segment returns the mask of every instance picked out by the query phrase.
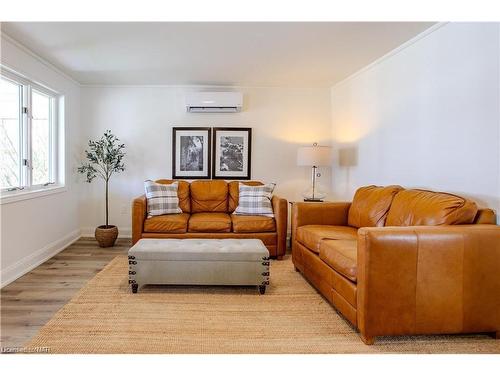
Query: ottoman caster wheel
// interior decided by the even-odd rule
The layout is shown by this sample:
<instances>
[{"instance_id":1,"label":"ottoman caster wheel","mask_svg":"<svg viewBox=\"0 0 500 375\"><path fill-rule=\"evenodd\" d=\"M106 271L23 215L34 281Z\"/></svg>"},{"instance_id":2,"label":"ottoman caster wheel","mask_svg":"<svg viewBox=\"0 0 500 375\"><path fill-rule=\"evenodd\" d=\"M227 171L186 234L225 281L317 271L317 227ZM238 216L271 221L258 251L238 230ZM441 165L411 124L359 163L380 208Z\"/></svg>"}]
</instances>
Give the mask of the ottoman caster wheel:
<instances>
[{"instance_id":1,"label":"ottoman caster wheel","mask_svg":"<svg viewBox=\"0 0 500 375\"><path fill-rule=\"evenodd\" d=\"M132 293L135 294L137 293L138 289L138 284L132 284Z\"/></svg>"},{"instance_id":2,"label":"ottoman caster wheel","mask_svg":"<svg viewBox=\"0 0 500 375\"><path fill-rule=\"evenodd\" d=\"M259 288L259 292L261 295L265 294L266 288L266 286L264 285L260 285Z\"/></svg>"}]
</instances>

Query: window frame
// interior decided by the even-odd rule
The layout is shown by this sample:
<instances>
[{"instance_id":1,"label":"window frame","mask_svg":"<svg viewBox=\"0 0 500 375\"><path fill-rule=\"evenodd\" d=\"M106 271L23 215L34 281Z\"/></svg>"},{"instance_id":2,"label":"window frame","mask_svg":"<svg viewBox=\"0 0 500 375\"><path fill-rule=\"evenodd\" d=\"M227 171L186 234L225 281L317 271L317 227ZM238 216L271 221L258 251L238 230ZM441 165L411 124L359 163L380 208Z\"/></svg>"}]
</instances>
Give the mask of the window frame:
<instances>
[{"instance_id":1,"label":"window frame","mask_svg":"<svg viewBox=\"0 0 500 375\"><path fill-rule=\"evenodd\" d=\"M2 68L0 77L20 86L21 89L19 114L21 119L20 124L19 139L20 145L19 187L0 188L1 203L5 203L18 200L17 195L21 199L26 199L31 197L35 193L45 192L45 194L37 194L46 196L46 191L53 190L61 191L64 186L62 174L65 174L60 169L61 164L64 165L64 162L60 160L60 142L64 142L60 138L60 123L64 123L60 118L59 103L63 96L47 87L28 79L0 66ZM37 184L32 184L33 177L32 156L32 140L31 136L32 126L32 95L33 91L49 98L49 181Z\"/></svg>"}]
</instances>

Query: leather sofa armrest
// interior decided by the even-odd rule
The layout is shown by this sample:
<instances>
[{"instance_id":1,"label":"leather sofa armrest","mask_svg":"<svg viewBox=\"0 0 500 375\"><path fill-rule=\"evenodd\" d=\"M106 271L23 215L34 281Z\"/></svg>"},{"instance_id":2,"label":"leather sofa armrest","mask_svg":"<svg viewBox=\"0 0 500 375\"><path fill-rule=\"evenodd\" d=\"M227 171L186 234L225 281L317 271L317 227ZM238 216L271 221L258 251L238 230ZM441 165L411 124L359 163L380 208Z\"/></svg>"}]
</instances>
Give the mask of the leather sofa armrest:
<instances>
[{"instance_id":1,"label":"leather sofa armrest","mask_svg":"<svg viewBox=\"0 0 500 375\"><path fill-rule=\"evenodd\" d=\"M433 333L488 332L500 332L500 299L497 294L500 289L500 226L484 224L468 225L360 228L358 234L357 322L364 341L371 344L374 336L387 335Z\"/></svg>"},{"instance_id":2,"label":"leather sofa armrest","mask_svg":"<svg viewBox=\"0 0 500 375\"><path fill-rule=\"evenodd\" d=\"M348 221L348 212L352 202L320 202L316 203L306 202L297 202L292 204L291 225L291 237L292 256L295 256L296 252L296 243L295 239L298 227L305 225L333 225L346 226Z\"/></svg>"},{"instance_id":3,"label":"leather sofa armrest","mask_svg":"<svg viewBox=\"0 0 500 375\"><path fill-rule=\"evenodd\" d=\"M292 235L296 233L297 228L304 225L330 225L347 226L349 208L350 208L352 202L320 202L316 203L300 202L292 204L292 213L291 217Z\"/></svg>"},{"instance_id":4,"label":"leather sofa armrest","mask_svg":"<svg viewBox=\"0 0 500 375\"><path fill-rule=\"evenodd\" d=\"M279 259L285 254L286 250L286 241L288 221L288 203L286 199L276 196L272 196L272 202L273 212L275 216L277 236L277 254L276 254Z\"/></svg>"},{"instance_id":5,"label":"leather sofa armrest","mask_svg":"<svg viewBox=\"0 0 500 375\"><path fill-rule=\"evenodd\" d=\"M146 196L142 194L142 196L135 198L132 203L132 244L134 244L141 239L145 220L147 212L147 203Z\"/></svg>"}]
</instances>

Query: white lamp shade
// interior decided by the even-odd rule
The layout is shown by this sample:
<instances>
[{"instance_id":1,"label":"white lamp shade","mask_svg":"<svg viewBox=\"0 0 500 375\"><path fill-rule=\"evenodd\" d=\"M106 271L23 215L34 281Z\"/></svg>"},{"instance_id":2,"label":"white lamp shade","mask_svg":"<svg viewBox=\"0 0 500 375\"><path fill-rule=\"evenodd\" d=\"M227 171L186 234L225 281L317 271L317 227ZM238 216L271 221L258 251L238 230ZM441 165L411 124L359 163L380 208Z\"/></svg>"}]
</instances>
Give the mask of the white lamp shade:
<instances>
[{"instance_id":1,"label":"white lamp shade","mask_svg":"<svg viewBox=\"0 0 500 375\"><path fill-rule=\"evenodd\" d=\"M297 166L330 166L332 163L332 156L331 147L325 146L310 146L306 147L299 147L297 154Z\"/></svg>"}]
</instances>

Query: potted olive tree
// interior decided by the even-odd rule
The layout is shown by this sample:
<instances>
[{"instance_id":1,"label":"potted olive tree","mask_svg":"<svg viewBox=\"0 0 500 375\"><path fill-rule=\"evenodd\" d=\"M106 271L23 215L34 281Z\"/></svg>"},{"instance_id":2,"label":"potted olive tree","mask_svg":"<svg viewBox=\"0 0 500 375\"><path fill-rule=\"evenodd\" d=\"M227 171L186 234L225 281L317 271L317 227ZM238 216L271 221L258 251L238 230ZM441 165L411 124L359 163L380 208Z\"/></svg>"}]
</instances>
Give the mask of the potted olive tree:
<instances>
[{"instance_id":1,"label":"potted olive tree","mask_svg":"<svg viewBox=\"0 0 500 375\"><path fill-rule=\"evenodd\" d=\"M99 140L94 141L90 140L88 143L88 148L85 152L88 162L81 165L78 169L79 173L86 175L86 182L91 183L97 176L105 181L105 225L98 226L95 230L95 237L98 242L100 247L109 247L114 246L118 233L118 228L114 225L109 225L108 192L109 181L114 172L118 173L124 171L125 167L123 161L125 145L120 143L118 138L109 131L108 129Z\"/></svg>"}]
</instances>

